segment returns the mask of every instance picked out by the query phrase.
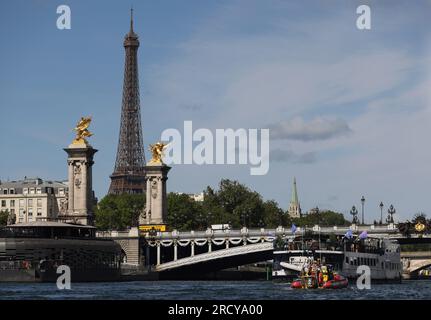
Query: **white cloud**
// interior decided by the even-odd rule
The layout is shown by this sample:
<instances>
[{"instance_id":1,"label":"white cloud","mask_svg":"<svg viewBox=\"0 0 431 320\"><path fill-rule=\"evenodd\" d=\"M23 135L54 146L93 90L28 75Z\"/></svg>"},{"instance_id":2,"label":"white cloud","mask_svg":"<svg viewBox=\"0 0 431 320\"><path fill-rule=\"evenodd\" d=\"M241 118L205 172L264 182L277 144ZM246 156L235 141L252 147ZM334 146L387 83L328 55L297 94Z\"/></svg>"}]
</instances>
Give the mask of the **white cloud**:
<instances>
[{"instance_id":1,"label":"white cloud","mask_svg":"<svg viewBox=\"0 0 431 320\"><path fill-rule=\"evenodd\" d=\"M341 119L335 119L320 117L314 119L308 123L298 116L290 120L286 120L273 124L269 126L272 139L283 139L307 141L318 140L324 140L339 136L340 135L345 135L351 132L351 130L346 122Z\"/></svg>"},{"instance_id":2,"label":"white cloud","mask_svg":"<svg viewBox=\"0 0 431 320\"><path fill-rule=\"evenodd\" d=\"M316 160L316 153L314 152L308 152L300 154L298 154L290 150L286 150L278 149L279 148L270 151L270 161L281 162L299 163L306 164L310 164L315 162Z\"/></svg>"}]
</instances>

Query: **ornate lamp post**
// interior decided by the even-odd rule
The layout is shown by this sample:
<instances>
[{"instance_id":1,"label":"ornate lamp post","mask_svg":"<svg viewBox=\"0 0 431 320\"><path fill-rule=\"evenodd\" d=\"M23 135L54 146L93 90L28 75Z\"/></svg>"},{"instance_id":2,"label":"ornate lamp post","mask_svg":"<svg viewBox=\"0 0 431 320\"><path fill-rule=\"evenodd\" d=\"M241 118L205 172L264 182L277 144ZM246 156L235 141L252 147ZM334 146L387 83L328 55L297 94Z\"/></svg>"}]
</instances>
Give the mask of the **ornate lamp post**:
<instances>
[{"instance_id":1,"label":"ornate lamp post","mask_svg":"<svg viewBox=\"0 0 431 320\"><path fill-rule=\"evenodd\" d=\"M381 211L381 215L380 224L384 223L383 222L382 213L384 205L382 202L381 202L379 206Z\"/></svg>"},{"instance_id":2,"label":"ornate lamp post","mask_svg":"<svg viewBox=\"0 0 431 320\"><path fill-rule=\"evenodd\" d=\"M396 211L393 205L391 204L388 210L387 224L388 223L392 223L394 222L393 218L393 214L397 213L396 212Z\"/></svg>"},{"instance_id":3,"label":"ornate lamp post","mask_svg":"<svg viewBox=\"0 0 431 320\"><path fill-rule=\"evenodd\" d=\"M355 206L352 206L352 210L351 208L350 213L353 217L352 222L353 224L357 224L358 223L358 219L357 216L358 212Z\"/></svg>"},{"instance_id":4,"label":"ornate lamp post","mask_svg":"<svg viewBox=\"0 0 431 320\"><path fill-rule=\"evenodd\" d=\"M365 199L363 195L361 199L362 211L362 225L364 225L364 207Z\"/></svg>"}]
</instances>

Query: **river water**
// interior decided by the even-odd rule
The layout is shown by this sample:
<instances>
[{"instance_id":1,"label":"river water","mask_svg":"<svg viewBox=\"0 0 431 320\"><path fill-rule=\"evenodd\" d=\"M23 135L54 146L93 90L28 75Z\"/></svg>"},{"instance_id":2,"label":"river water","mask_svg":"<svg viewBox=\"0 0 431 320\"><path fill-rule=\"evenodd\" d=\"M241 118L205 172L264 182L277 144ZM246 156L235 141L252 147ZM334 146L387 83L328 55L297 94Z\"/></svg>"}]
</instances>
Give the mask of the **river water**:
<instances>
[{"instance_id":1,"label":"river water","mask_svg":"<svg viewBox=\"0 0 431 320\"><path fill-rule=\"evenodd\" d=\"M431 281L415 281L411 280L398 284L375 284L368 290L359 290L353 282L348 288L336 290L292 290L287 283L277 283L269 281L154 281L110 283L72 283L71 290L58 290L55 284L44 283L24 284L0 283L0 300L53 299L112 299L116 300L127 299L150 299L157 300L170 299L175 300L179 299L184 300L215 300L219 299L226 300L247 299L272 300L281 299L285 300L308 299L330 299L334 300L347 299L352 300L370 299L374 300L389 299L431 299Z\"/></svg>"}]
</instances>

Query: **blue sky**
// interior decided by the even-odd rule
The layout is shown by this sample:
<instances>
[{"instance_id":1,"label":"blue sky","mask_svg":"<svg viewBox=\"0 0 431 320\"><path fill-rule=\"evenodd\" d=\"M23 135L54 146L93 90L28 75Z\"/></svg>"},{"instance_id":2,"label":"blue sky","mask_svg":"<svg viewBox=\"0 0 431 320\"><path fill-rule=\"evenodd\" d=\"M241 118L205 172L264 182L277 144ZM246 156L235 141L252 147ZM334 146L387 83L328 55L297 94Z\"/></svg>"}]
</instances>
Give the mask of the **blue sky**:
<instances>
[{"instance_id":1,"label":"blue sky","mask_svg":"<svg viewBox=\"0 0 431 320\"><path fill-rule=\"evenodd\" d=\"M237 179L258 191L267 199L275 199L285 209L288 205L293 177L297 177L300 201L305 210L317 206L347 213L353 204L359 207L362 194L366 197L366 216L370 221L380 216L378 205L382 200L386 207L393 202L401 218L407 218L419 210L431 214L429 191L431 152L429 146L429 129L431 122L430 93L431 1L290 1L236 0L222 1L163 0L159 1L135 1L135 31L140 35L139 63L142 117L145 147L157 140L165 128L177 128L182 131L183 121L192 120L195 128L271 128L271 161L269 174L262 176L250 176L248 166L197 165L176 165L170 172L168 187L170 191L199 192L209 185L215 186L222 177ZM98 149L94 171L94 188L100 199L107 191L114 164L119 130L124 58L123 37L128 30L130 2L120 1L39 1L0 1L0 115L1 135L0 180L18 179L24 176L39 176L49 179L65 179L67 174L65 148L73 138L72 128L81 115L93 115L91 144ZM356 27L356 7L362 4L371 4L372 30L360 32ZM72 30L56 29L56 7L61 4L68 4L72 11Z\"/></svg>"}]
</instances>

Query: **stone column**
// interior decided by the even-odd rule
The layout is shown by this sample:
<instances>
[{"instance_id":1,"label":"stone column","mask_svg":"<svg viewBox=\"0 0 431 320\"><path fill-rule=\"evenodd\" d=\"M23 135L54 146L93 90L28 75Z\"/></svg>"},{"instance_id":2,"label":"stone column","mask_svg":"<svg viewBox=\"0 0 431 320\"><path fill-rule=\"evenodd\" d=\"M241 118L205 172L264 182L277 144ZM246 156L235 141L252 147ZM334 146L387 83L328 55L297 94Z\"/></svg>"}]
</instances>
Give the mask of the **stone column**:
<instances>
[{"instance_id":1,"label":"stone column","mask_svg":"<svg viewBox=\"0 0 431 320\"><path fill-rule=\"evenodd\" d=\"M160 247L160 243L157 243L157 265L160 265L161 256Z\"/></svg>"},{"instance_id":2,"label":"stone column","mask_svg":"<svg viewBox=\"0 0 431 320\"><path fill-rule=\"evenodd\" d=\"M86 210L88 210L89 199L88 198L88 192L87 188L89 181L87 173L87 161L81 161L82 181L82 196L83 194L82 203L82 207Z\"/></svg>"},{"instance_id":3,"label":"stone column","mask_svg":"<svg viewBox=\"0 0 431 320\"><path fill-rule=\"evenodd\" d=\"M167 175L171 167L164 164L148 164L145 168L146 175L145 178L147 182L146 201L146 224L165 224L167 217L167 206L166 187Z\"/></svg>"},{"instance_id":4,"label":"stone column","mask_svg":"<svg viewBox=\"0 0 431 320\"><path fill-rule=\"evenodd\" d=\"M177 243L175 240L173 245L174 247L174 261L177 261L178 252L178 248Z\"/></svg>"},{"instance_id":5,"label":"stone column","mask_svg":"<svg viewBox=\"0 0 431 320\"><path fill-rule=\"evenodd\" d=\"M68 208L67 213L59 215L59 218L68 222L74 222L86 225L93 225L94 221L94 214L92 210L93 203L92 174L93 157L97 150L93 148L88 144L83 143L81 144L71 144L68 148L64 149L68 155L68 180L69 187L68 200Z\"/></svg>"},{"instance_id":6,"label":"stone column","mask_svg":"<svg viewBox=\"0 0 431 320\"><path fill-rule=\"evenodd\" d=\"M74 168L73 162L72 160L68 160L68 175L69 179L68 192L68 212L73 212L74 210L74 182L73 184Z\"/></svg>"},{"instance_id":7,"label":"stone column","mask_svg":"<svg viewBox=\"0 0 431 320\"><path fill-rule=\"evenodd\" d=\"M194 251L195 247L195 244L192 240L191 243L191 256L193 257L195 254L195 249Z\"/></svg>"}]
</instances>

